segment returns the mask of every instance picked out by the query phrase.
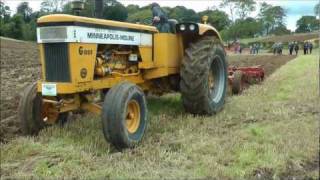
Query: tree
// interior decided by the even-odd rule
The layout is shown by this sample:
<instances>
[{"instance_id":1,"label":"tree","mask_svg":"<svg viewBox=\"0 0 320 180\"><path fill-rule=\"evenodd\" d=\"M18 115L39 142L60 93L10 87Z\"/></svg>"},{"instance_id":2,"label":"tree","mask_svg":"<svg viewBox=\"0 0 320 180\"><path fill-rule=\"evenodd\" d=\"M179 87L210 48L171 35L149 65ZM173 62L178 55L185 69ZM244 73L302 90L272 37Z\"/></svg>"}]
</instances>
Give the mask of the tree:
<instances>
[{"instance_id":1,"label":"tree","mask_svg":"<svg viewBox=\"0 0 320 180\"><path fill-rule=\"evenodd\" d=\"M208 17L208 23L215 27L218 31L220 31L227 28L230 24L231 22L228 16L225 12L217 10L206 10L198 13L200 17L207 15Z\"/></svg>"},{"instance_id":2,"label":"tree","mask_svg":"<svg viewBox=\"0 0 320 180\"><path fill-rule=\"evenodd\" d=\"M43 0L43 2L41 4L40 11L47 13L57 13L62 11L65 4L66 4L66 0Z\"/></svg>"},{"instance_id":3,"label":"tree","mask_svg":"<svg viewBox=\"0 0 320 180\"><path fill-rule=\"evenodd\" d=\"M29 7L29 3L27 2L24 2L20 3L17 7L17 14L21 14L22 15L25 22L30 22L31 18L30 17L32 13L32 9Z\"/></svg>"},{"instance_id":4,"label":"tree","mask_svg":"<svg viewBox=\"0 0 320 180\"><path fill-rule=\"evenodd\" d=\"M23 37L23 24L24 26L23 16L19 14L15 14L11 19L10 22L4 25L3 32L4 36L5 36L17 39L22 39Z\"/></svg>"},{"instance_id":5,"label":"tree","mask_svg":"<svg viewBox=\"0 0 320 180\"><path fill-rule=\"evenodd\" d=\"M235 21L234 16L236 13L240 19L244 20L249 14L255 10L255 8L256 2L253 0L223 0L221 4L219 5L222 7L228 7L230 11L231 17L233 22Z\"/></svg>"},{"instance_id":6,"label":"tree","mask_svg":"<svg viewBox=\"0 0 320 180\"><path fill-rule=\"evenodd\" d=\"M267 35L277 27L283 25L284 25L284 19L286 16L285 10L280 6L273 6L264 2L264 3L261 4L261 8L260 10L259 17L263 23L264 30Z\"/></svg>"},{"instance_id":7,"label":"tree","mask_svg":"<svg viewBox=\"0 0 320 180\"><path fill-rule=\"evenodd\" d=\"M4 2L0 1L0 21L4 23L7 23L9 21L10 17L10 7L4 4Z\"/></svg>"},{"instance_id":8,"label":"tree","mask_svg":"<svg viewBox=\"0 0 320 180\"><path fill-rule=\"evenodd\" d=\"M227 31L228 32L224 32L224 36L227 36L229 40L235 40L239 38L251 38L256 36L261 33L263 27L261 21L259 21L253 18L250 17L243 20L241 19L237 19L234 24L233 23Z\"/></svg>"},{"instance_id":9,"label":"tree","mask_svg":"<svg viewBox=\"0 0 320 180\"><path fill-rule=\"evenodd\" d=\"M220 5L220 7L228 7L230 12L232 22L236 21L235 20L235 14L234 9L235 11L236 7L235 1L237 0L223 0Z\"/></svg>"},{"instance_id":10,"label":"tree","mask_svg":"<svg viewBox=\"0 0 320 180\"><path fill-rule=\"evenodd\" d=\"M10 20L10 10L9 6L6 6L1 0L0 2L0 28L1 26L0 31L0 36L4 36L5 34L4 35L4 30L5 24L9 22Z\"/></svg>"},{"instance_id":11,"label":"tree","mask_svg":"<svg viewBox=\"0 0 320 180\"><path fill-rule=\"evenodd\" d=\"M236 2L237 8L238 6L237 11L237 13L240 19L245 19L249 14L255 10L255 8L256 2L253 0L239 0Z\"/></svg>"},{"instance_id":12,"label":"tree","mask_svg":"<svg viewBox=\"0 0 320 180\"><path fill-rule=\"evenodd\" d=\"M128 12L128 14L133 14L139 11L139 9L140 9L138 5L134 5L130 4L132 5L128 5L126 8Z\"/></svg>"},{"instance_id":13,"label":"tree","mask_svg":"<svg viewBox=\"0 0 320 180\"><path fill-rule=\"evenodd\" d=\"M302 16L297 22L297 24L296 22L297 27L296 31L297 33L310 32L314 31L319 30L319 18L317 21L316 16Z\"/></svg>"},{"instance_id":14,"label":"tree","mask_svg":"<svg viewBox=\"0 0 320 180\"><path fill-rule=\"evenodd\" d=\"M124 21L126 20L128 16L128 12L125 6L122 5L122 4L115 0L110 0L106 1L104 6L103 13L102 13L104 18L106 19L120 21Z\"/></svg>"},{"instance_id":15,"label":"tree","mask_svg":"<svg viewBox=\"0 0 320 180\"><path fill-rule=\"evenodd\" d=\"M181 22L195 22L199 21L199 16L194 10L185 8L184 6L176 6L176 7L169 9L171 8L167 8L169 13L168 12L168 17L171 19L175 19Z\"/></svg>"},{"instance_id":16,"label":"tree","mask_svg":"<svg viewBox=\"0 0 320 180\"><path fill-rule=\"evenodd\" d=\"M149 25L152 24L152 13L150 9L142 9L138 10L138 11L129 13L128 16L127 21L134 23L149 24Z\"/></svg>"},{"instance_id":17,"label":"tree","mask_svg":"<svg viewBox=\"0 0 320 180\"><path fill-rule=\"evenodd\" d=\"M281 24L279 25L271 31L270 30L270 34L279 35L284 35L289 34L292 32L288 29L287 28L284 24Z\"/></svg>"},{"instance_id":18,"label":"tree","mask_svg":"<svg viewBox=\"0 0 320 180\"><path fill-rule=\"evenodd\" d=\"M314 9L315 15L319 17L320 19L320 1L319 3L315 5Z\"/></svg>"}]
</instances>

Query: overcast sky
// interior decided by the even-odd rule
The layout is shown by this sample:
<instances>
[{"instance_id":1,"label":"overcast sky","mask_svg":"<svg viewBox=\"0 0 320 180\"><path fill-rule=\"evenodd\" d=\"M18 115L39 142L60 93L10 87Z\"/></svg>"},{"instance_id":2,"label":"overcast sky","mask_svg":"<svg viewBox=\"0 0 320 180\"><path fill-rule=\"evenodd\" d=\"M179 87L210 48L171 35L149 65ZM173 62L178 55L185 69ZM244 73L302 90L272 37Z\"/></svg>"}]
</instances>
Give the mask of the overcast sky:
<instances>
[{"instance_id":1,"label":"overcast sky","mask_svg":"<svg viewBox=\"0 0 320 180\"><path fill-rule=\"evenodd\" d=\"M286 23L287 27L293 31L296 29L296 22L301 16L308 15L314 15L314 9L315 5L320 1L318 0L256 0L257 4L259 4L263 2L267 2L269 4L282 6L287 12ZM130 0L117 0L125 5L134 4L141 6L147 5L153 2L158 2L161 6L165 6L174 7L179 5L184 6L188 8L193 9L198 12L205 10L214 6L218 7L221 1L217 0L171 0ZM23 2L23 0L0 0L6 2L4 3L10 7L14 14L16 8L19 3ZM31 8L35 11L40 9L41 0L24 0L30 3ZM259 6L256 11L251 14L250 16L254 17L258 14ZM228 14L229 14L229 10L225 10Z\"/></svg>"}]
</instances>

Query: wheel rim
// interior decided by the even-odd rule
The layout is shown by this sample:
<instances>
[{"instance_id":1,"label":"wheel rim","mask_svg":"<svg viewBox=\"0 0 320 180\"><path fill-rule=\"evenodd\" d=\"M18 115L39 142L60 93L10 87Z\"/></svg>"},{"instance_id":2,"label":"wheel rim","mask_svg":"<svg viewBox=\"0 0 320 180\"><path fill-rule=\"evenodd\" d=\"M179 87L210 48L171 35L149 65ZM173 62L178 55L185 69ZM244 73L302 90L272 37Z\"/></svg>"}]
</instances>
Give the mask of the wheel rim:
<instances>
[{"instance_id":1,"label":"wheel rim","mask_svg":"<svg viewBox=\"0 0 320 180\"><path fill-rule=\"evenodd\" d=\"M42 119L45 123L52 124L57 121L59 116L59 112L55 110L54 109L53 104L47 103L43 103L41 111L42 117Z\"/></svg>"},{"instance_id":2,"label":"wheel rim","mask_svg":"<svg viewBox=\"0 0 320 180\"><path fill-rule=\"evenodd\" d=\"M211 68L208 76L208 83L209 87L210 93L211 95L213 90L214 90L215 81L212 70Z\"/></svg>"},{"instance_id":3,"label":"wheel rim","mask_svg":"<svg viewBox=\"0 0 320 180\"><path fill-rule=\"evenodd\" d=\"M209 92L213 102L218 103L220 100L222 98L225 86L224 85L226 80L225 69L223 64L223 60L218 56L216 56L213 61L211 65L208 82L209 84Z\"/></svg>"},{"instance_id":4,"label":"wheel rim","mask_svg":"<svg viewBox=\"0 0 320 180\"><path fill-rule=\"evenodd\" d=\"M130 100L127 107L126 124L127 129L129 133L135 133L139 127L140 123L140 107L137 101L135 100Z\"/></svg>"}]
</instances>

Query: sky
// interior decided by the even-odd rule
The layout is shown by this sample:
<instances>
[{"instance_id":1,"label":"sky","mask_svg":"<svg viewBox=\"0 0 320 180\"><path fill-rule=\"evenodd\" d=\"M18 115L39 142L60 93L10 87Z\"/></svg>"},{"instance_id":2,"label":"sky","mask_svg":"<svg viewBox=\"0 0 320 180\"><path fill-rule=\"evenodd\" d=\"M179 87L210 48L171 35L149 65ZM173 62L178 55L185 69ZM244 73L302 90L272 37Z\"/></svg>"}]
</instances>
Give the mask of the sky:
<instances>
[{"instance_id":1,"label":"sky","mask_svg":"<svg viewBox=\"0 0 320 180\"><path fill-rule=\"evenodd\" d=\"M257 4L259 4L263 2L267 2L268 4L277 5L282 7L286 10L287 14L286 21L287 28L293 31L296 29L296 22L301 16L308 15L314 15L314 9L315 5L320 1L318 0L256 0ZM206 0L117 0L125 5L134 4L141 6L145 6L153 2L157 2L162 6L174 7L179 5L184 6L187 8L195 10L197 12L205 10L214 6L219 8L220 0L210 0L212 1ZM15 10L18 4L24 1L29 2L30 7L35 11L40 9L41 0L0 0L9 6L13 13L15 13ZM256 11L250 14L250 16L255 17L258 13L259 7L258 5ZM227 9L220 9L225 11L226 13L230 14ZM70 1L72 0L67 0Z\"/></svg>"}]
</instances>

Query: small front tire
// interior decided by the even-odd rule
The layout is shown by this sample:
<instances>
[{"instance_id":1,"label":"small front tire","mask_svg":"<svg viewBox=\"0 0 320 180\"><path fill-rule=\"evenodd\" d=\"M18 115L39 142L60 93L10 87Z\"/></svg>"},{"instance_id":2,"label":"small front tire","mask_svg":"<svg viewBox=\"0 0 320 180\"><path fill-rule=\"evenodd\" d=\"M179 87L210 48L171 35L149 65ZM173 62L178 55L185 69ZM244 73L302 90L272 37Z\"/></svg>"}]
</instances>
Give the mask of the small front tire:
<instances>
[{"instance_id":1,"label":"small front tire","mask_svg":"<svg viewBox=\"0 0 320 180\"><path fill-rule=\"evenodd\" d=\"M21 130L24 135L37 135L41 129L45 127L50 124L44 121L44 118L49 118L50 122L54 122L63 125L67 121L68 117L68 112L62 113L57 112L59 111L51 111L55 109L49 104L44 105L41 93L37 93L37 84L36 82L29 85L23 90L22 95L19 102L18 111L18 116L20 120Z\"/></svg>"},{"instance_id":2,"label":"small front tire","mask_svg":"<svg viewBox=\"0 0 320 180\"><path fill-rule=\"evenodd\" d=\"M115 146L118 150L134 147L141 141L147 126L147 106L145 96L142 90L137 86L131 83L127 82L122 82L115 86L110 89L106 95L104 100L102 114L102 120L103 132L106 140Z\"/></svg>"}]
</instances>

